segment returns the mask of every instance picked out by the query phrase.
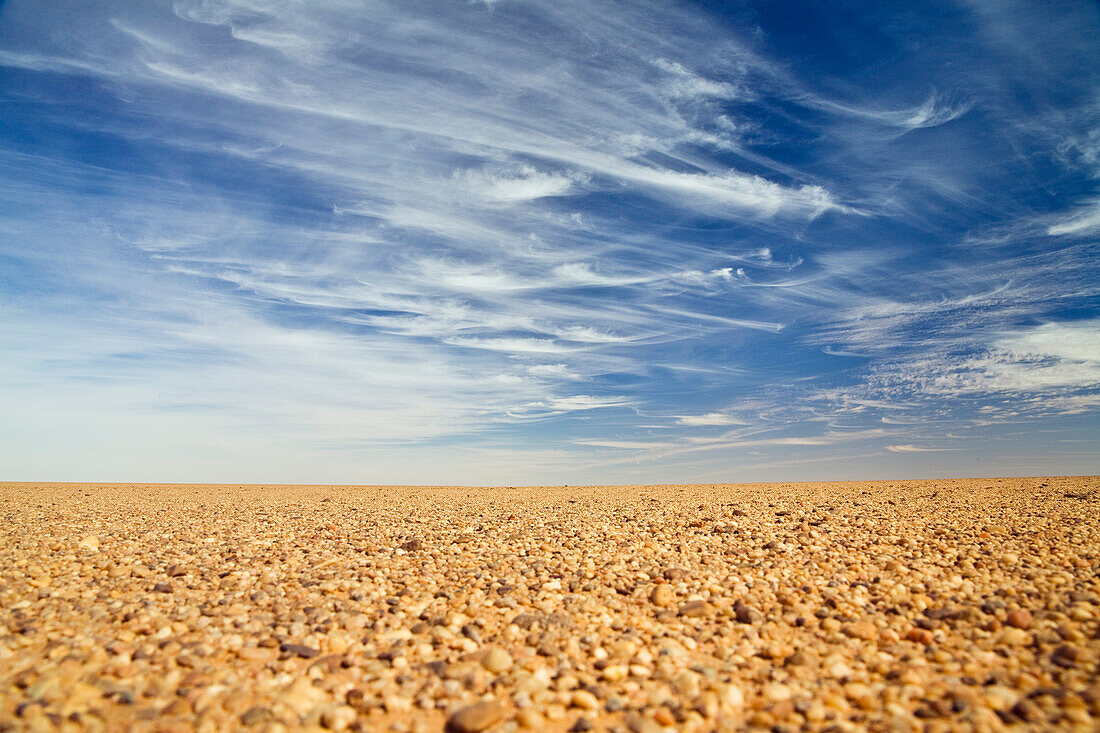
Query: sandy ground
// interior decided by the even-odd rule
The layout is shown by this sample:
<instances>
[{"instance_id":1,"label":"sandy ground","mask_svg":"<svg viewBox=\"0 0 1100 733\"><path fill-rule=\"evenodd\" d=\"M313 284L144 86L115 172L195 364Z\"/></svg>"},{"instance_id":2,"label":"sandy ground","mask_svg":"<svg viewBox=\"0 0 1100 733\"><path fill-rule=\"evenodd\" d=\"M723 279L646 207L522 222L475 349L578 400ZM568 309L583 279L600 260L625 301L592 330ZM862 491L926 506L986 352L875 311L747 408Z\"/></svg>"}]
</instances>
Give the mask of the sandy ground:
<instances>
[{"instance_id":1,"label":"sandy ground","mask_svg":"<svg viewBox=\"0 0 1100 733\"><path fill-rule=\"evenodd\" d=\"M1100 480L1089 477L822 484L471 489L453 488L0 484L0 730L283 730L305 728L408 731L615 730L901 730L1098 729L1100 725Z\"/></svg>"}]
</instances>

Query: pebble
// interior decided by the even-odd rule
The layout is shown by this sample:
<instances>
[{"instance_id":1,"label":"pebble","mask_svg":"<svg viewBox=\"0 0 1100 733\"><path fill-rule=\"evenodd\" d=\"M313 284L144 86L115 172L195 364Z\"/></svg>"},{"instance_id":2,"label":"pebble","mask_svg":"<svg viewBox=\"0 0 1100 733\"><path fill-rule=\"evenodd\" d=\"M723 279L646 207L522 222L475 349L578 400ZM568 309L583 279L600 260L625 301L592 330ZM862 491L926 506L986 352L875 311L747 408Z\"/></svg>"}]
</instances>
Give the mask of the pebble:
<instances>
[{"instance_id":1,"label":"pebble","mask_svg":"<svg viewBox=\"0 0 1100 733\"><path fill-rule=\"evenodd\" d=\"M510 654L506 651L498 647L493 647L487 651L481 662L482 665L485 669L494 674L501 674L509 670L513 665L513 660Z\"/></svg>"},{"instance_id":2,"label":"pebble","mask_svg":"<svg viewBox=\"0 0 1100 733\"><path fill-rule=\"evenodd\" d=\"M696 618L708 615L712 610L710 604L704 601L691 601L680 606L677 614L682 617Z\"/></svg>"},{"instance_id":3,"label":"pebble","mask_svg":"<svg viewBox=\"0 0 1100 733\"><path fill-rule=\"evenodd\" d=\"M762 692L763 697L768 700L774 702L789 700L792 695L790 688L783 684L774 682L768 684L763 687Z\"/></svg>"},{"instance_id":4,"label":"pebble","mask_svg":"<svg viewBox=\"0 0 1100 733\"><path fill-rule=\"evenodd\" d=\"M280 650L285 653L298 656L305 659L309 659L318 656L319 650L305 645L286 642L280 645Z\"/></svg>"},{"instance_id":5,"label":"pebble","mask_svg":"<svg viewBox=\"0 0 1100 733\"><path fill-rule=\"evenodd\" d=\"M649 596L650 602L659 607L666 607L672 605L675 597L671 588L667 584L662 584L654 587Z\"/></svg>"},{"instance_id":6,"label":"pebble","mask_svg":"<svg viewBox=\"0 0 1100 733\"><path fill-rule=\"evenodd\" d=\"M594 711L600 709L600 704L596 696L586 690L578 690L573 692L570 698L570 702L571 706L580 708L586 710Z\"/></svg>"},{"instance_id":7,"label":"pebble","mask_svg":"<svg viewBox=\"0 0 1100 733\"><path fill-rule=\"evenodd\" d=\"M268 707L260 705L254 705L246 710L240 717L240 720L243 725L249 726L272 718L272 711Z\"/></svg>"},{"instance_id":8,"label":"pebble","mask_svg":"<svg viewBox=\"0 0 1100 733\"><path fill-rule=\"evenodd\" d=\"M495 725L505 717L506 709L499 701L483 701L461 708L447 719L446 728L447 733L477 733L485 730Z\"/></svg>"},{"instance_id":9,"label":"pebble","mask_svg":"<svg viewBox=\"0 0 1100 733\"><path fill-rule=\"evenodd\" d=\"M1051 654L1051 660L1055 665L1065 668L1070 668L1075 667L1079 656L1076 648L1072 646L1063 644L1057 647Z\"/></svg>"},{"instance_id":10,"label":"pebble","mask_svg":"<svg viewBox=\"0 0 1100 733\"><path fill-rule=\"evenodd\" d=\"M877 638L878 634L878 629L873 623L864 621L844 625L840 630L848 636L867 641Z\"/></svg>"},{"instance_id":11,"label":"pebble","mask_svg":"<svg viewBox=\"0 0 1100 733\"><path fill-rule=\"evenodd\" d=\"M1017 609L1008 613L1006 617L1006 623L1010 626L1020 629L1029 629L1032 623L1032 615L1027 609Z\"/></svg>"},{"instance_id":12,"label":"pebble","mask_svg":"<svg viewBox=\"0 0 1100 733\"><path fill-rule=\"evenodd\" d=\"M923 645L931 645L934 640L934 635L930 630L915 628L906 633L906 639L908 640Z\"/></svg>"},{"instance_id":13,"label":"pebble","mask_svg":"<svg viewBox=\"0 0 1100 733\"><path fill-rule=\"evenodd\" d=\"M568 729L569 733L584 733L593 730L594 724L585 717L581 717L576 720L572 726Z\"/></svg>"},{"instance_id":14,"label":"pebble","mask_svg":"<svg viewBox=\"0 0 1100 733\"><path fill-rule=\"evenodd\" d=\"M1098 611L1100 607L1100 510L1093 479L1058 478L805 485L527 489L462 489L283 487L34 486L0 484L0 554L0 718L22 729L160 730L381 730L404 733L446 729L506 733L517 730L722 731L751 726L789 730L1096 729L1100 718Z\"/></svg>"}]
</instances>

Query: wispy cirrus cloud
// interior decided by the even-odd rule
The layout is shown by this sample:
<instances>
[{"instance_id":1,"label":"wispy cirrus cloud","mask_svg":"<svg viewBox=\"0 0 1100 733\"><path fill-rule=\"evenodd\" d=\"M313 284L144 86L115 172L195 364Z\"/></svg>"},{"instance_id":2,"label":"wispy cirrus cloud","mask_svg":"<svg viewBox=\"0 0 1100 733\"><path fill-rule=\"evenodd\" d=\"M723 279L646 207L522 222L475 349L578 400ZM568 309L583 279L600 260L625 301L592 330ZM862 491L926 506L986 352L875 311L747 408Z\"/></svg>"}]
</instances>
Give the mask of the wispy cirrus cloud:
<instances>
[{"instance_id":1,"label":"wispy cirrus cloud","mask_svg":"<svg viewBox=\"0 0 1100 733\"><path fill-rule=\"evenodd\" d=\"M50 441L63 435L75 457L68 478L122 477L131 443L177 472L165 478L224 480L226 467L254 466L253 480L326 480L312 473L338 451L347 480L426 480L430 456L472 480L512 481L535 466L558 480L615 480L651 469L681 481L757 466L824 466L844 453L917 461L937 428L1094 415L1096 362L1088 344L1095 325L1097 128L1087 6L1047 8L979 3L881 18L875 47L829 14L812 41L792 33L763 6L723 12L648 2L365 3L199 0L138 4L112 1L69 8L23 0L0 7L0 89L7 103L0 139L0 321L7 436L21 440L12 465L30 478ZM157 440L197 455L216 442L218 455L191 474ZM960 21L935 44L913 44L943 12Z\"/></svg>"}]
</instances>

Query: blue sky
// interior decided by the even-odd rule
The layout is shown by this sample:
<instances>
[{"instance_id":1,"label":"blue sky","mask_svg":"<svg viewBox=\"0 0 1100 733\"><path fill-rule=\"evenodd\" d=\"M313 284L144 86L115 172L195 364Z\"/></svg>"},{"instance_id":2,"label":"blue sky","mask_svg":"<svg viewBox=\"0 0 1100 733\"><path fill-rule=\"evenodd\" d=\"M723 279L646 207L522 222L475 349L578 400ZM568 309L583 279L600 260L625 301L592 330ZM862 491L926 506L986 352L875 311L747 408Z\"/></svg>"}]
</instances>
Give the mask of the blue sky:
<instances>
[{"instance_id":1,"label":"blue sky","mask_svg":"<svg viewBox=\"0 0 1100 733\"><path fill-rule=\"evenodd\" d=\"M0 9L0 479L38 480L515 484L688 482L1098 473L1100 463L1100 10L1091 2L825 3L696 3L496 0L492 2L178 0L167 2L14 0Z\"/></svg>"}]
</instances>

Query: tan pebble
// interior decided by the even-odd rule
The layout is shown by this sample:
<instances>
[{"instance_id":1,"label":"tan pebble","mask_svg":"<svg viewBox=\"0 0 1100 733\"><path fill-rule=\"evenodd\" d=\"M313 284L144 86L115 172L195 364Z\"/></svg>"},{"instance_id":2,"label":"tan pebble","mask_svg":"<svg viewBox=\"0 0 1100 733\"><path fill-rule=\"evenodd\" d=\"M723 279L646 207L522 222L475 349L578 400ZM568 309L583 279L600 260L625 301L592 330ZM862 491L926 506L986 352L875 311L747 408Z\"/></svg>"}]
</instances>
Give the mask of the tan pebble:
<instances>
[{"instance_id":1,"label":"tan pebble","mask_svg":"<svg viewBox=\"0 0 1100 733\"><path fill-rule=\"evenodd\" d=\"M394 694L388 694L383 699L383 705L388 713L405 713L411 710L413 702L411 698L402 695Z\"/></svg>"},{"instance_id":2,"label":"tan pebble","mask_svg":"<svg viewBox=\"0 0 1100 733\"><path fill-rule=\"evenodd\" d=\"M321 717L321 723L327 729L339 731L345 730L354 723L357 717L356 711L352 708L346 705L339 705L331 707L323 713Z\"/></svg>"},{"instance_id":3,"label":"tan pebble","mask_svg":"<svg viewBox=\"0 0 1100 733\"><path fill-rule=\"evenodd\" d=\"M180 697L167 704L160 712L160 715L168 717L187 715L192 712L190 703Z\"/></svg>"},{"instance_id":4,"label":"tan pebble","mask_svg":"<svg viewBox=\"0 0 1100 733\"><path fill-rule=\"evenodd\" d=\"M1015 691L1002 686L992 686L984 688L982 696L988 707L995 711L1004 711L1008 710L1014 706L1019 698L1019 694Z\"/></svg>"},{"instance_id":5,"label":"tan pebble","mask_svg":"<svg viewBox=\"0 0 1100 733\"><path fill-rule=\"evenodd\" d=\"M778 721L783 721L795 712L794 705L790 699L777 702L770 707L769 711L774 718Z\"/></svg>"},{"instance_id":6,"label":"tan pebble","mask_svg":"<svg viewBox=\"0 0 1100 733\"><path fill-rule=\"evenodd\" d=\"M775 702L789 700L792 695L791 689L782 683L773 682L764 686L761 692L764 698L770 701Z\"/></svg>"},{"instance_id":7,"label":"tan pebble","mask_svg":"<svg viewBox=\"0 0 1100 733\"><path fill-rule=\"evenodd\" d=\"M624 715L623 720L627 728L633 733L661 733L662 727L653 721L644 717L633 710Z\"/></svg>"},{"instance_id":8,"label":"tan pebble","mask_svg":"<svg viewBox=\"0 0 1100 733\"><path fill-rule=\"evenodd\" d=\"M871 709L875 707L876 703L874 692L868 685L861 683L854 682L845 685L844 691L847 698L855 702L863 709Z\"/></svg>"},{"instance_id":9,"label":"tan pebble","mask_svg":"<svg viewBox=\"0 0 1100 733\"><path fill-rule=\"evenodd\" d=\"M250 726L268 719L272 717L272 711L268 708L261 705L254 705L246 710L240 717L240 721L243 725Z\"/></svg>"},{"instance_id":10,"label":"tan pebble","mask_svg":"<svg viewBox=\"0 0 1100 733\"><path fill-rule=\"evenodd\" d=\"M496 674L502 674L511 668L513 664L513 660L510 654L506 651L498 647L492 647L485 655L481 661L482 666L491 673Z\"/></svg>"},{"instance_id":11,"label":"tan pebble","mask_svg":"<svg viewBox=\"0 0 1100 733\"><path fill-rule=\"evenodd\" d=\"M740 686L734 683L730 683L720 687L720 704L728 707L732 709L740 709L744 704L745 700L743 692Z\"/></svg>"},{"instance_id":12,"label":"tan pebble","mask_svg":"<svg viewBox=\"0 0 1100 733\"><path fill-rule=\"evenodd\" d=\"M100 541L97 535L86 535L77 543L79 547L94 551L98 551L100 546Z\"/></svg>"},{"instance_id":13,"label":"tan pebble","mask_svg":"<svg viewBox=\"0 0 1100 733\"><path fill-rule=\"evenodd\" d=\"M672 604L674 600L674 594L671 588L667 584L662 584L654 587L649 596L650 602L659 607L666 607Z\"/></svg>"},{"instance_id":14,"label":"tan pebble","mask_svg":"<svg viewBox=\"0 0 1100 733\"><path fill-rule=\"evenodd\" d=\"M483 701L462 708L450 716L446 723L446 732L451 733L478 733L495 725L505 717L506 711L505 707L498 701Z\"/></svg>"},{"instance_id":15,"label":"tan pebble","mask_svg":"<svg viewBox=\"0 0 1100 733\"><path fill-rule=\"evenodd\" d=\"M519 711L516 716L516 721L521 727L533 730L542 730L546 722L544 718L538 711L529 708Z\"/></svg>"},{"instance_id":16,"label":"tan pebble","mask_svg":"<svg viewBox=\"0 0 1100 733\"><path fill-rule=\"evenodd\" d=\"M248 661L266 662L271 661L277 658L278 654L275 649L271 648L242 646L236 653L240 659Z\"/></svg>"},{"instance_id":17,"label":"tan pebble","mask_svg":"<svg viewBox=\"0 0 1100 733\"><path fill-rule=\"evenodd\" d=\"M773 660L787 659L794 653L789 645L778 643L773 643L766 645L759 650L758 656Z\"/></svg>"},{"instance_id":18,"label":"tan pebble","mask_svg":"<svg viewBox=\"0 0 1100 733\"><path fill-rule=\"evenodd\" d=\"M672 683L673 687L678 694L689 699L696 697L700 692L698 675L689 670L684 670L679 673L673 678Z\"/></svg>"},{"instance_id":19,"label":"tan pebble","mask_svg":"<svg viewBox=\"0 0 1100 733\"><path fill-rule=\"evenodd\" d=\"M278 701L288 707L299 715L304 715L317 705L325 700L327 696L322 690L314 686L308 677L302 675L284 687Z\"/></svg>"},{"instance_id":20,"label":"tan pebble","mask_svg":"<svg viewBox=\"0 0 1100 733\"><path fill-rule=\"evenodd\" d=\"M608 682L617 682L627 677L629 673L629 668L625 665L611 665L604 668L601 673L601 677Z\"/></svg>"},{"instance_id":21,"label":"tan pebble","mask_svg":"<svg viewBox=\"0 0 1100 733\"><path fill-rule=\"evenodd\" d=\"M678 616L693 618L707 616L712 610L711 605L705 601L691 601L682 605L678 611Z\"/></svg>"},{"instance_id":22,"label":"tan pebble","mask_svg":"<svg viewBox=\"0 0 1100 733\"><path fill-rule=\"evenodd\" d=\"M841 630L846 636L868 641L877 638L879 633L877 627L872 623L868 621L861 621L844 625Z\"/></svg>"},{"instance_id":23,"label":"tan pebble","mask_svg":"<svg viewBox=\"0 0 1100 733\"><path fill-rule=\"evenodd\" d=\"M760 729L769 729L775 726L776 720L774 716L768 711L761 710L753 713L748 722L752 727Z\"/></svg>"},{"instance_id":24,"label":"tan pebble","mask_svg":"<svg viewBox=\"0 0 1100 733\"><path fill-rule=\"evenodd\" d=\"M1031 638L1029 634L1020 628L1011 627L1004 630L999 637L1001 643L1010 646L1022 646L1028 644Z\"/></svg>"},{"instance_id":25,"label":"tan pebble","mask_svg":"<svg viewBox=\"0 0 1100 733\"><path fill-rule=\"evenodd\" d=\"M590 692L586 690L575 690L570 697L570 705L582 709L592 711L598 710L600 706L598 699Z\"/></svg>"}]
</instances>

